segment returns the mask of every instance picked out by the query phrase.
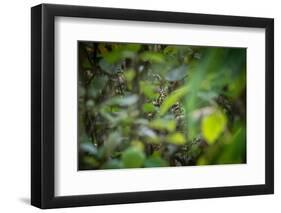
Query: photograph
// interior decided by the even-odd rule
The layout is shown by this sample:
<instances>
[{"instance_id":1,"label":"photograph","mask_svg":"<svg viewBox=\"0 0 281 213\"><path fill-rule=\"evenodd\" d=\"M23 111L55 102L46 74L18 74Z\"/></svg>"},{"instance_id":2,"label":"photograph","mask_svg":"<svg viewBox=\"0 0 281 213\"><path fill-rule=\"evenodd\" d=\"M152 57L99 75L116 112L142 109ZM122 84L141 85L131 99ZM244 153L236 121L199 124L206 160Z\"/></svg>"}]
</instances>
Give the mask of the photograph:
<instances>
[{"instance_id":1,"label":"photograph","mask_svg":"<svg viewBox=\"0 0 281 213\"><path fill-rule=\"evenodd\" d=\"M167 167L236 164L243 164L247 163L246 149L247 145L246 138L246 96L247 48L201 46L170 44L159 44L127 43L99 41L77 41L77 48L78 65L77 70L78 81L77 90L78 95L77 100L78 146L78 170L92 170Z\"/></svg>"},{"instance_id":2,"label":"photograph","mask_svg":"<svg viewBox=\"0 0 281 213\"><path fill-rule=\"evenodd\" d=\"M206 6L206 10L199 13L189 7L181 11L171 8L167 9L158 7L137 8L88 5L69 5L44 3L31 7L31 95L31 127L30 204L42 209L186 200L274 194L274 119L274 18L255 14L250 10L245 13L211 11L213 3ZM251 211L257 202L253 198L253 202L248 202L248 207L243 206L243 211ZM222 201L225 210L232 205ZM198 209L197 201L194 210Z\"/></svg>"}]
</instances>

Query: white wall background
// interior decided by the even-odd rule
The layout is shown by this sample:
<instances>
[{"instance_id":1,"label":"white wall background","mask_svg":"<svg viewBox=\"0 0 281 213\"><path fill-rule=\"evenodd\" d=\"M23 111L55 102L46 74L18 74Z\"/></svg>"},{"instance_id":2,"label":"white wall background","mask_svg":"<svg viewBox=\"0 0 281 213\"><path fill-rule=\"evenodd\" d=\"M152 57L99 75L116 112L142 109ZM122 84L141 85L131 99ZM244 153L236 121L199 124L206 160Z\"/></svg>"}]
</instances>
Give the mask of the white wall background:
<instances>
[{"instance_id":1,"label":"white wall background","mask_svg":"<svg viewBox=\"0 0 281 213\"><path fill-rule=\"evenodd\" d=\"M0 163L1 167L0 178L0 212L39 212L40 210L29 205L30 189L30 7L43 2L36 0L23 1L19 0L1 1L0 14L0 90ZM280 143L281 137L281 97L278 93L281 89L281 75L279 71L281 67L279 58L281 54L281 17L279 1L275 0L234 0L230 1L220 0L205 1L199 0L169 0L163 1L141 0L137 1L127 0L120 1L104 0L61 0L53 1L45 0L44 3L75 4L94 6L116 7L144 9L189 12L248 16L271 17L275 19L275 116L275 195L255 196L230 198L208 199L150 203L117 205L49 210L52 212L120 212L124 213L139 212L169 212L173 211L182 212L225 212L229 213L246 212L277 212L281 205L281 147Z\"/></svg>"}]
</instances>

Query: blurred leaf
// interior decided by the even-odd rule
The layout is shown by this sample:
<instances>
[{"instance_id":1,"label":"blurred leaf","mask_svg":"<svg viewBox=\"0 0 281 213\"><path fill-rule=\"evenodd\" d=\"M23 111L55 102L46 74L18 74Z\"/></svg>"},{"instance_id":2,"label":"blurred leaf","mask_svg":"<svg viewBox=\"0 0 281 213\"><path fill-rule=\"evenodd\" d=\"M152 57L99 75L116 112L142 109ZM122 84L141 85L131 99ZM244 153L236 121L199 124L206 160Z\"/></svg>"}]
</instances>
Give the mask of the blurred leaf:
<instances>
[{"instance_id":1,"label":"blurred leaf","mask_svg":"<svg viewBox=\"0 0 281 213\"><path fill-rule=\"evenodd\" d=\"M227 120L225 115L220 111L216 111L211 114L203 118L201 125L202 132L204 137L209 144L213 144L224 130L227 123Z\"/></svg>"},{"instance_id":2,"label":"blurred leaf","mask_svg":"<svg viewBox=\"0 0 281 213\"><path fill-rule=\"evenodd\" d=\"M114 105L125 106L129 106L135 104L138 100L138 96L136 95L130 95L123 97L117 96L109 100L104 103L106 105Z\"/></svg>"},{"instance_id":3,"label":"blurred leaf","mask_svg":"<svg viewBox=\"0 0 281 213\"><path fill-rule=\"evenodd\" d=\"M109 52L108 51L108 50L105 46L105 44L99 44L98 47L98 49L101 53L103 55Z\"/></svg>"},{"instance_id":4,"label":"blurred leaf","mask_svg":"<svg viewBox=\"0 0 281 213\"><path fill-rule=\"evenodd\" d=\"M246 129L244 125L243 124L239 124L238 128L236 130L231 138L231 139L230 143L225 144L221 152L217 154L219 155L217 163L220 164L227 164L240 163L246 160Z\"/></svg>"},{"instance_id":5,"label":"blurred leaf","mask_svg":"<svg viewBox=\"0 0 281 213\"><path fill-rule=\"evenodd\" d=\"M120 45L115 48L110 52L107 53L103 55L105 60L109 63L112 64L114 64L121 61L122 60L126 58L134 58L136 54L137 53L141 46L138 44L127 44L123 45Z\"/></svg>"},{"instance_id":6,"label":"blurred leaf","mask_svg":"<svg viewBox=\"0 0 281 213\"><path fill-rule=\"evenodd\" d=\"M96 147L91 143L81 143L80 145L80 149L85 152L92 155L97 155L98 152Z\"/></svg>"},{"instance_id":7,"label":"blurred leaf","mask_svg":"<svg viewBox=\"0 0 281 213\"><path fill-rule=\"evenodd\" d=\"M123 167L122 161L121 163L120 161L116 159L112 159L106 162L106 163L102 165L102 169L119 169Z\"/></svg>"},{"instance_id":8,"label":"blurred leaf","mask_svg":"<svg viewBox=\"0 0 281 213\"><path fill-rule=\"evenodd\" d=\"M160 107L160 115L164 115L170 108L186 94L188 90L187 87L182 87L178 89L171 93L164 101Z\"/></svg>"},{"instance_id":9,"label":"blurred leaf","mask_svg":"<svg viewBox=\"0 0 281 213\"><path fill-rule=\"evenodd\" d=\"M86 134L80 134L79 136L79 140L81 144L85 143L86 144L92 144L92 139Z\"/></svg>"},{"instance_id":10,"label":"blurred leaf","mask_svg":"<svg viewBox=\"0 0 281 213\"><path fill-rule=\"evenodd\" d=\"M140 150L144 150L144 145L141 141L137 140L133 140L131 143L131 146L136 148Z\"/></svg>"},{"instance_id":11,"label":"blurred leaf","mask_svg":"<svg viewBox=\"0 0 281 213\"><path fill-rule=\"evenodd\" d=\"M147 158L144 163L144 167L149 167L147 168L156 167L164 167L168 166L168 162L160 157L158 156L151 156Z\"/></svg>"},{"instance_id":12,"label":"blurred leaf","mask_svg":"<svg viewBox=\"0 0 281 213\"><path fill-rule=\"evenodd\" d=\"M82 159L84 163L85 165L86 163L86 166L91 168L96 167L100 164L99 163L94 157L90 156L84 156Z\"/></svg>"},{"instance_id":13,"label":"blurred leaf","mask_svg":"<svg viewBox=\"0 0 281 213\"><path fill-rule=\"evenodd\" d=\"M149 82L147 82L141 81L140 84L140 89L141 93L143 93L146 97L146 98L150 99L154 99L157 98L158 94L157 94L155 86L153 85Z\"/></svg>"},{"instance_id":14,"label":"blurred leaf","mask_svg":"<svg viewBox=\"0 0 281 213\"><path fill-rule=\"evenodd\" d=\"M176 126L176 122L175 120L159 119L154 119L156 120L152 120L149 124L149 128L150 127L154 129L161 130L166 130L170 132L173 132L175 130Z\"/></svg>"},{"instance_id":15,"label":"blurred leaf","mask_svg":"<svg viewBox=\"0 0 281 213\"><path fill-rule=\"evenodd\" d=\"M152 63L159 63L164 62L165 59L164 58L163 54L156 52L152 52L149 51L145 52L140 56L141 60L146 61L148 61Z\"/></svg>"},{"instance_id":16,"label":"blurred leaf","mask_svg":"<svg viewBox=\"0 0 281 213\"><path fill-rule=\"evenodd\" d=\"M86 105L87 110L90 110L88 111L92 110L95 105L95 103L92 99L88 99L90 100L87 100Z\"/></svg>"},{"instance_id":17,"label":"blurred leaf","mask_svg":"<svg viewBox=\"0 0 281 213\"><path fill-rule=\"evenodd\" d=\"M169 81L177 81L181 80L187 76L187 66L185 65L183 65L177 68L172 70L165 75L165 79Z\"/></svg>"},{"instance_id":18,"label":"blurred leaf","mask_svg":"<svg viewBox=\"0 0 281 213\"><path fill-rule=\"evenodd\" d=\"M86 93L86 91L84 87L80 86L79 87L78 91L79 97L84 97Z\"/></svg>"},{"instance_id":19,"label":"blurred leaf","mask_svg":"<svg viewBox=\"0 0 281 213\"><path fill-rule=\"evenodd\" d=\"M121 71L121 64L111 64L106 61L106 60L103 59L99 61L99 65L102 70L109 74L114 74L120 71Z\"/></svg>"},{"instance_id":20,"label":"blurred leaf","mask_svg":"<svg viewBox=\"0 0 281 213\"><path fill-rule=\"evenodd\" d=\"M140 50L141 46L140 44L125 44L123 49L121 50L125 50L133 52L138 52Z\"/></svg>"},{"instance_id":21,"label":"blurred leaf","mask_svg":"<svg viewBox=\"0 0 281 213\"><path fill-rule=\"evenodd\" d=\"M209 102L213 101L214 99L218 97L218 94L216 92L212 91L201 91L199 92L198 92L197 96L202 100Z\"/></svg>"},{"instance_id":22,"label":"blurred leaf","mask_svg":"<svg viewBox=\"0 0 281 213\"><path fill-rule=\"evenodd\" d=\"M108 77L104 75L99 75L101 76L95 76L90 83L89 90L88 89L88 94L89 96L94 98L101 94L102 91L105 87L108 81Z\"/></svg>"},{"instance_id":23,"label":"blurred leaf","mask_svg":"<svg viewBox=\"0 0 281 213\"><path fill-rule=\"evenodd\" d=\"M165 47L164 52L163 50L164 54L166 54L170 56L172 55L172 56L176 55L179 51L179 48L176 46L172 46L168 45L170 46Z\"/></svg>"},{"instance_id":24,"label":"blurred leaf","mask_svg":"<svg viewBox=\"0 0 281 213\"><path fill-rule=\"evenodd\" d=\"M140 128L139 126L138 132L139 136L144 137L145 137L146 142L148 143L159 144L161 140L156 133L156 132L149 128L145 126L141 126Z\"/></svg>"},{"instance_id":25,"label":"blurred leaf","mask_svg":"<svg viewBox=\"0 0 281 213\"><path fill-rule=\"evenodd\" d=\"M123 98L116 99L116 103L121 106L129 106L136 103L138 99L138 96L136 95L129 95L131 96L126 96Z\"/></svg>"},{"instance_id":26,"label":"blurred leaf","mask_svg":"<svg viewBox=\"0 0 281 213\"><path fill-rule=\"evenodd\" d=\"M85 58L82 63L82 68L86 70L92 69L92 65L91 64L87 58Z\"/></svg>"},{"instance_id":27,"label":"blurred leaf","mask_svg":"<svg viewBox=\"0 0 281 213\"><path fill-rule=\"evenodd\" d=\"M149 123L147 119L141 118L138 119L133 122L136 124L145 126L149 124L147 123Z\"/></svg>"},{"instance_id":28,"label":"blurred leaf","mask_svg":"<svg viewBox=\"0 0 281 213\"><path fill-rule=\"evenodd\" d=\"M151 112L155 112L156 111L156 107L151 103L147 103L143 104L142 108L144 112L148 113Z\"/></svg>"},{"instance_id":29,"label":"blurred leaf","mask_svg":"<svg viewBox=\"0 0 281 213\"><path fill-rule=\"evenodd\" d=\"M156 138L157 136L155 132L149 128L145 126L141 126L138 130L138 134L141 136L149 137L152 138Z\"/></svg>"},{"instance_id":30,"label":"blurred leaf","mask_svg":"<svg viewBox=\"0 0 281 213\"><path fill-rule=\"evenodd\" d=\"M128 69L130 70L126 70L124 73L125 79L129 82L131 82L134 78L136 74L134 70L133 69Z\"/></svg>"},{"instance_id":31,"label":"blurred leaf","mask_svg":"<svg viewBox=\"0 0 281 213\"><path fill-rule=\"evenodd\" d=\"M228 90L229 90L228 92L231 97L236 98L240 95L241 95L242 91L244 91L246 87L246 75L243 74L243 71L242 74L235 78L230 81L228 85Z\"/></svg>"},{"instance_id":32,"label":"blurred leaf","mask_svg":"<svg viewBox=\"0 0 281 213\"><path fill-rule=\"evenodd\" d=\"M172 143L170 144L180 145L184 145L186 142L185 136L181 133L180 132L176 132L176 133L169 134L166 138L167 142Z\"/></svg>"},{"instance_id":33,"label":"blurred leaf","mask_svg":"<svg viewBox=\"0 0 281 213\"><path fill-rule=\"evenodd\" d=\"M108 137L108 138L104 143L104 145L107 155L110 155L116 148L121 142L122 140L121 134L118 132L112 132Z\"/></svg>"},{"instance_id":34,"label":"blurred leaf","mask_svg":"<svg viewBox=\"0 0 281 213\"><path fill-rule=\"evenodd\" d=\"M143 151L134 147L131 147L129 148L123 152L122 157L122 161L125 167L128 168L135 168L142 167L144 163L145 157L145 155Z\"/></svg>"}]
</instances>

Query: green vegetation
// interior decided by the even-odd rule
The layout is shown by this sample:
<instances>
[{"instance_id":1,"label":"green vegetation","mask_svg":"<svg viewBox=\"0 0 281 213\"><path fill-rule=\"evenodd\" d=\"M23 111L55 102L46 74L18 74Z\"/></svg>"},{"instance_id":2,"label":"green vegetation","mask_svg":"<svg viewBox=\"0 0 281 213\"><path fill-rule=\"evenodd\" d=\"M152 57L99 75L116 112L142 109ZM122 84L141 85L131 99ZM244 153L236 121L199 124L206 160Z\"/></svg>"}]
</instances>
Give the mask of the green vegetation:
<instances>
[{"instance_id":1,"label":"green vegetation","mask_svg":"<svg viewBox=\"0 0 281 213\"><path fill-rule=\"evenodd\" d=\"M79 42L78 48L79 60L79 85L78 100L79 111L78 115L79 131L79 169L109 169L155 167L203 165L246 163L246 49L240 48L227 48L145 44Z\"/></svg>"}]
</instances>

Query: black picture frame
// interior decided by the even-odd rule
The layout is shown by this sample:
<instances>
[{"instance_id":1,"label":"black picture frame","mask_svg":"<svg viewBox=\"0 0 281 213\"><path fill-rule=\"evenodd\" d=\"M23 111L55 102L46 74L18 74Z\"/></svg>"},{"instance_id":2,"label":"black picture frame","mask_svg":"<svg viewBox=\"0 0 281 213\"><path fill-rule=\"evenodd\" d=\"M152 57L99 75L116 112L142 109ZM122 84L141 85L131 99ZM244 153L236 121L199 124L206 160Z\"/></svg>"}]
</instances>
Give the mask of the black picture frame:
<instances>
[{"instance_id":1,"label":"black picture frame","mask_svg":"<svg viewBox=\"0 0 281 213\"><path fill-rule=\"evenodd\" d=\"M266 194L270 194L274 193L274 81L274 20L269 18L261 18L185 13L123 9L119 9L95 7L42 4L31 8L31 102L31 204L37 207L45 209L48 208L71 207L97 205L129 203L161 201L204 198L211 198L233 196L240 196ZM57 16L69 17L92 18L139 21L173 23L227 26L231 26L257 28L264 28L266 33L265 63L266 105L266 110L265 165L265 184L259 185L254 185L188 189L137 192L104 194L63 196L57 197L54 194L55 185L54 156L55 107L54 70L54 21Z\"/></svg>"}]
</instances>

